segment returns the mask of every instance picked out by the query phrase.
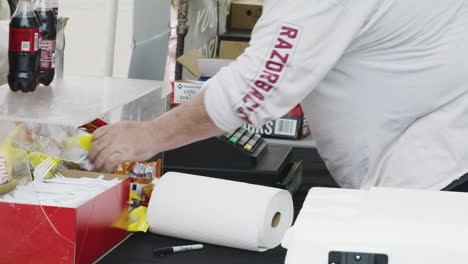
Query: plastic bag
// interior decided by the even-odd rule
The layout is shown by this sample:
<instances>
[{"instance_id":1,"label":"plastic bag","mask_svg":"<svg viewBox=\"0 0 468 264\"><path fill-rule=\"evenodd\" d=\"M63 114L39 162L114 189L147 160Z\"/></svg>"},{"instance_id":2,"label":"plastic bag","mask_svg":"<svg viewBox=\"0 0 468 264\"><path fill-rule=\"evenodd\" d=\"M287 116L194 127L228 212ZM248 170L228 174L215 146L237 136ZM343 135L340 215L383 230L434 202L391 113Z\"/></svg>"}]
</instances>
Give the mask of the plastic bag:
<instances>
[{"instance_id":1,"label":"plastic bag","mask_svg":"<svg viewBox=\"0 0 468 264\"><path fill-rule=\"evenodd\" d=\"M0 195L9 192L15 188L19 183L31 180L31 177L27 161L28 157L27 152L17 147L13 139L24 129L24 125L19 125L12 128L7 126L2 128L1 134L7 134L1 137L0 150Z\"/></svg>"},{"instance_id":2,"label":"plastic bag","mask_svg":"<svg viewBox=\"0 0 468 264\"><path fill-rule=\"evenodd\" d=\"M141 206L132 210L129 214L129 218L128 231L131 232L147 232L147 231L149 227L149 223L147 220L147 207Z\"/></svg>"},{"instance_id":3,"label":"plastic bag","mask_svg":"<svg viewBox=\"0 0 468 264\"><path fill-rule=\"evenodd\" d=\"M43 178L48 179L53 177L52 171L57 168L62 161L59 159L53 158L43 154L36 152L30 152L28 155L28 159L31 170L32 171L43 162L44 162L49 159L52 159L53 163L53 166L51 172L50 172Z\"/></svg>"}]
</instances>

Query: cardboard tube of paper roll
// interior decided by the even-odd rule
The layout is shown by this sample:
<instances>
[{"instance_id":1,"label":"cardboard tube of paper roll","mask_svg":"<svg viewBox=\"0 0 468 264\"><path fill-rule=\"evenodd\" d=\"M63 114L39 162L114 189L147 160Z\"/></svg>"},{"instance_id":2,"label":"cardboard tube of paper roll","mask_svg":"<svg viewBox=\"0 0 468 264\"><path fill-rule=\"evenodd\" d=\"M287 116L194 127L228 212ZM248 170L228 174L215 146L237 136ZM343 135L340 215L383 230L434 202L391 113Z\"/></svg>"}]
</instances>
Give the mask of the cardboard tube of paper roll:
<instances>
[{"instance_id":1,"label":"cardboard tube of paper roll","mask_svg":"<svg viewBox=\"0 0 468 264\"><path fill-rule=\"evenodd\" d=\"M155 188L148 209L148 220L150 224L150 232L162 235L197 241L205 243L248 250L255 251L264 251L278 246L287 230L291 226L293 218L293 205L292 198L289 192L279 189L180 173L170 172L164 175Z\"/></svg>"}]
</instances>

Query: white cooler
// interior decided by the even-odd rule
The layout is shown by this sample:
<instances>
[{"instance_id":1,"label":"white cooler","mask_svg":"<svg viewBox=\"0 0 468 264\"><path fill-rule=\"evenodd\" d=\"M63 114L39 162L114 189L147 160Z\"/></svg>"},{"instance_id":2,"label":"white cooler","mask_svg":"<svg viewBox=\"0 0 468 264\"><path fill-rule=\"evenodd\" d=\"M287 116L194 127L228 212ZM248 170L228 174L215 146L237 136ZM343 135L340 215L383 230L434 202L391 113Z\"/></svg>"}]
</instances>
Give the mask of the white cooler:
<instances>
[{"instance_id":1,"label":"white cooler","mask_svg":"<svg viewBox=\"0 0 468 264\"><path fill-rule=\"evenodd\" d=\"M288 250L285 264L423 264L468 263L468 194L463 193L375 188L366 191L362 190L354 190L315 188L310 190L296 223L287 233L282 244Z\"/></svg>"}]
</instances>

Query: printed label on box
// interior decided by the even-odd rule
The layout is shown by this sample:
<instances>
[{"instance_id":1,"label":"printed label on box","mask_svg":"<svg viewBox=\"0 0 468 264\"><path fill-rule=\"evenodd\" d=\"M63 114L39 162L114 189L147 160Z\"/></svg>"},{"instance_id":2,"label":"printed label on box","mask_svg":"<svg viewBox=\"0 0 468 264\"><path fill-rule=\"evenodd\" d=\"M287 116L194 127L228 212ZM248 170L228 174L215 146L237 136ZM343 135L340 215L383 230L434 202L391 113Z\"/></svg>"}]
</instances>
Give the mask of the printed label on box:
<instances>
[{"instance_id":1,"label":"printed label on box","mask_svg":"<svg viewBox=\"0 0 468 264\"><path fill-rule=\"evenodd\" d=\"M283 118L275 121L270 121L266 123L263 127L257 128L249 124L246 125L246 128L253 132L260 134L267 137L278 137L293 138L297 138L299 130L298 124L299 126L299 120L293 119L287 119Z\"/></svg>"},{"instance_id":2,"label":"printed label on box","mask_svg":"<svg viewBox=\"0 0 468 264\"><path fill-rule=\"evenodd\" d=\"M278 135L291 136L296 136L297 126L297 120L289 119L280 119L276 121L274 134Z\"/></svg>"},{"instance_id":3,"label":"printed label on box","mask_svg":"<svg viewBox=\"0 0 468 264\"><path fill-rule=\"evenodd\" d=\"M202 87L204 83L202 82L174 82L173 97L173 103L178 104L184 103L188 101L194 96L200 92Z\"/></svg>"}]
</instances>

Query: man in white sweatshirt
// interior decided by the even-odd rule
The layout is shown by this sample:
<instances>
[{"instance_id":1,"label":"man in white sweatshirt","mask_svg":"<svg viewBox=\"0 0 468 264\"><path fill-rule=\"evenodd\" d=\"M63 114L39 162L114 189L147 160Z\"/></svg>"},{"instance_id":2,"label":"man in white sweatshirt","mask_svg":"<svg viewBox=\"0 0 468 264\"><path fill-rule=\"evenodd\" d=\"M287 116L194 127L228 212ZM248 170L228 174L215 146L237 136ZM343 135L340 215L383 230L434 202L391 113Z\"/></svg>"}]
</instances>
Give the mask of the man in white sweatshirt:
<instances>
[{"instance_id":1,"label":"man in white sweatshirt","mask_svg":"<svg viewBox=\"0 0 468 264\"><path fill-rule=\"evenodd\" d=\"M236 129L244 123L260 126L270 120L279 118L298 104L302 103L318 145L318 150L338 184L345 188L363 188L378 186L442 190L468 171L468 0L293 0L266 0L263 15L253 31L251 45L238 60L222 70L205 84L204 91L191 101L151 122L124 122L100 129L95 134L95 143L90 156L97 169L109 170L122 161L145 160L157 153Z\"/></svg>"}]
</instances>

